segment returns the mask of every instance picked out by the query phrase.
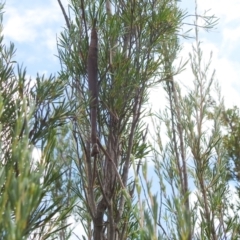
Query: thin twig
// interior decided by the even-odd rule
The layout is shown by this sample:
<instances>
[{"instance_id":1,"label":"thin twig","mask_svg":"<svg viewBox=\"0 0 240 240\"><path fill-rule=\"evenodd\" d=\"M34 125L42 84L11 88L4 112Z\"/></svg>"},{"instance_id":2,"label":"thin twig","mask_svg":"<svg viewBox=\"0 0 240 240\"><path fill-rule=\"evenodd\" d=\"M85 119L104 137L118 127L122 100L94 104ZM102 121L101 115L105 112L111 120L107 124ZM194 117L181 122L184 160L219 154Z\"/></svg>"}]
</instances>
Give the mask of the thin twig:
<instances>
[{"instance_id":1,"label":"thin twig","mask_svg":"<svg viewBox=\"0 0 240 240\"><path fill-rule=\"evenodd\" d=\"M58 0L58 2L59 4L65 19L66 23L67 26L70 31L70 24L69 19L63 6L61 2L61 0Z\"/></svg>"},{"instance_id":2,"label":"thin twig","mask_svg":"<svg viewBox=\"0 0 240 240\"><path fill-rule=\"evenodd\" d=\"M109 155L108 153L104 148L100 142L98 138L97 137L97 142L100 148L108 159L110 160L113 166L114 170L115 171L120 184L123 189L126 189L124 185L117 169L116 165L112 159ZM127 190L126 192L128 193Z\"/></svg>"}]
</instances>

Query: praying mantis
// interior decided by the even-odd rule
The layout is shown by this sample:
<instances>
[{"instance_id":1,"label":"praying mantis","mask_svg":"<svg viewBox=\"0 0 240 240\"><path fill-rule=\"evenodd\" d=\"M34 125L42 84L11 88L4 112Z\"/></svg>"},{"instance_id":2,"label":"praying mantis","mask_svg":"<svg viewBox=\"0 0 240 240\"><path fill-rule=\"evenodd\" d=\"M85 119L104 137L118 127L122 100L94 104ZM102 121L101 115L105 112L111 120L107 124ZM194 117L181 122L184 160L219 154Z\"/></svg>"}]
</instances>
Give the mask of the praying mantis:
<instances>
[{"instance_id":1,"label":"praying mantis","mask_svg":"<svg viewBox=\"0 0 240 240\"><path fill-rule=\"evenodd\" d=\"M96 156L99 152L97 139L97 117L98 97L99 93L98 80L98 37L96 27L96 20L91 31L91 36L88 54L87 63L88 81L90 97L90 107L91 135L91 139L92 147L91 156Z\"/></svg>"}]
</instances>

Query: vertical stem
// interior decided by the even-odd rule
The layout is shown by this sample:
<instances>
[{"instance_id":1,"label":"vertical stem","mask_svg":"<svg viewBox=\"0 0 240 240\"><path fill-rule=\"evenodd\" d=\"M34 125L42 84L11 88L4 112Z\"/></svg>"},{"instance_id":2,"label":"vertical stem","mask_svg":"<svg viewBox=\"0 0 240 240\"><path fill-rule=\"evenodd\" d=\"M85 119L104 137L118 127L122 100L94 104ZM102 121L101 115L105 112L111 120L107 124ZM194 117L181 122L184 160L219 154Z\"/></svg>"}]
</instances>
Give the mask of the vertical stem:
<instances>
[{"instance_id":1,"label":"vertical stem","mask_svg":"<svg viewBox=\"0 0 240 240\"><path fill-rule=\"evenodd\" d=\"M181 167L179 156L178 148L177 144L175 124L174 121L175 117L174 110L175 110L173 104L173 95L172 97L173 91L173 86L169 86L171 85L173 85L168 82L167 83L169 94L170 107L171 113L171 120L173 136L173 141L175 154L177 162L177 166L179 174L181 185L181 190L180 190L182 194L184 193L183 190L183 181ZM172 83L173 79L171 79L171 83Z\"/></svg>"},{"instance_id":2,"label":"vertical stem","mask_svg":"<svg viewBox=\"0 0 240 240\"><path fill-rule=\"evenodd\" d=\"M179 101L175 86L173 79L172 80L172 89L174 97L174 102L177 118L177 127L179 135L180 146L180 150L182 167L182 180L183 180L182 184L183 184L182 188L184 196L186 196L185 207L188 214L190 214L190 207L189 200L189 196L187 196L188 192L188 178L186 162L186 156L184 146L183 132L182 125L181 115L180 110ZM192 236L192 228L193 227L189 226L190 232L189 230L188 240L191 240Z\"/></svg>"},{"instance_id":3,"label":"vertical stem","mask_svg":"<svg viewBox=\"0 0 240 240\"><path fill-rule=\"evenodd\" d=\"M98 91L99 93L98 84L98 39L97 32L95 26L95 22L91 32L91 38L88 55L88 61L87 66L88 74L88 78L90 97L90 104L91 124L91 135L92 149L91 156L96 156L99 152L97 141L97 116L98 96Z\"/></svg>"},{"instance_id":4,"label":"vertical stem","mask_svg":"<svg viewBox=\"0 0 240 240\"><path fill-rule=\"evenodd\" d=\"M171 113L172 124L173 134L173 139L174 149L176 156L177 167L178 169L181 185L181 194L185 197L185 210L186 210L188 214L190 214L190 210L189 197L187 196L188 190L188 178L186 162L186 158L184 146L183 131L181 124L181 117L180 108L178 100L178 96L176 90L173 77L171 75L167 83L169 94L170 105ZM179 137L180 147L180 151L178 148L176 132L177 131ZM189 229L190 229L188 236L188 240L191 240L192 230L190 225ZM175 124L177 125L177 129L175 128Z\"/></svg>"}]
</instances>

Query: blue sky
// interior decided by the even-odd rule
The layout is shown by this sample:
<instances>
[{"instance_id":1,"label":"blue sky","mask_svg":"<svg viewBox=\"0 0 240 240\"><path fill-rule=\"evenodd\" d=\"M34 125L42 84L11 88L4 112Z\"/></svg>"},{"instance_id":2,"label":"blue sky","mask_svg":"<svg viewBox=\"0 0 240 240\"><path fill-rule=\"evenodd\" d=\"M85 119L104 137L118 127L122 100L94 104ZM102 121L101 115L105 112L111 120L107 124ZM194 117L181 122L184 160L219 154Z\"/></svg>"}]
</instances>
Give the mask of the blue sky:
<instances>
[{"instance_id":1,"label":"blue sky","mask_svg":"<svg viewBox=\"0 0 240 240\"><path fill-rule=\"evenodd\" d=\"M56 73L60 68L59 62L56 56L57 52L56 43L57 34L59 34L64 25L64 20L57 2L54 0L50 1L46 0L41 1L39 0L31 1L23 0L19 1L13 0L7 0L5 6L5 11L3 24L4 26L5 43L12 41L17 49L16 58L20 64L22 63L27 69L27 73L30 75L35 76L37 72L47 74Z\"/></svg>"},{"instance_id":2,"label":"blue sky","mask_svg":"<svg viewBox=\"0 0 240 240\"><path fill-rule=\"evenodd\" d=\"M37 72L44 73L48 75L57 73L60 69L59 61L55 55L57 54L56 41L57 34L59 34L65 23L60 9L56 0L37 0L33 1L23 0L19 1L15 0L6 0L4 19L4 28L5 42L13 41L17 49L16 60L27 68L27 73L34 77ZM231 4L226 4L226 1L220 0L200 0L198 4L199 12L202 13L206 10L211 9L209 13L215 15L220 19L216 30L209 33L201 31L200 38L202 42L202 47L206 56L213 50L213 60L212 65L216 70L216 78L220 83L227 106L240 103L240 48L240 17L239 13L240 5L240 0L231 0ZM191 9L189 13L194 14L194 0L184 0L180 2L184 9ZM182 57L186 59L191 48L191 41L185 41L183 45ZM186 71L182 77L191 81L191 78ZM68 3L64 0L63 3Z\"/></svg>"},{"instance_id":3,"label":"blue sky","mask_svg":"<svg viewBox=\"0 0 240 240\"><path fill-rule=\"evenodd\" d=\"M240 107L240 30L240 17L239 13L240 5L240 0L231 0L231 3L227 4L226 1L220 0L198 0L198 11L201 16L205 11L209 10L208 15L215 15L219 20L218 24L215 29L208 32L200 29L199 38L202 43L201 47L206 61L209 59L210 52L213 52L211 68L216 70L216 75L215 79L220 83L226 106L229 107L236 105ZM189 69L175 79L188 86L193 81L193 77ZM183 49L180 55L185 61L188 57L188 53L192 51L192 42L195 40L185 40L183 43ZM188 9L190 14L194 14L194 0L182 0L180 4L184 9ZM152 99L156 99L159 94L158 90L152 92Z\"/></svg>"},{"instance_id":4,"label":"blue sky","mask_svg":"<svg viewBox=\"0 0 240 240\"><path fill-rule=\"evenodd\" d=\"M6 45L10 40L14 43L17 50L15 59L21 64L27 68L27 73L34 78L37 73L49 75L57 73L60 69L60 65L57 57L56 38L65 24L61 11L56 0L36 0L32 1L26 0L6 0L4 19L3 23L5 40ZM206 10L211 9L209 14L213 14L220 18L217 28L209 33L200 30L200 39L202 43L202 49L207 59L211 51L213 52L212 68L216 68L216 79L219 81L227 107L234 105L240 106L240 26L240 16L239 12L240 6L240 0L232 0L228 2L224 0L199 0L198 6L200 14ZM192 42L190 40L183 42L183 50L180 56L186 60L191 49ZM186 71L180 76L176 78L188 85L193 79L190 71ZM191 8L190 13L194 14L194 0L182 0L181 5L186 9ZM151 92L151 100L157 98L159 103L159 91L156 90ZM80 227L77 231L81 231ZM158 109L158 106L153 107Z\"/></svg>"}]
</instances>

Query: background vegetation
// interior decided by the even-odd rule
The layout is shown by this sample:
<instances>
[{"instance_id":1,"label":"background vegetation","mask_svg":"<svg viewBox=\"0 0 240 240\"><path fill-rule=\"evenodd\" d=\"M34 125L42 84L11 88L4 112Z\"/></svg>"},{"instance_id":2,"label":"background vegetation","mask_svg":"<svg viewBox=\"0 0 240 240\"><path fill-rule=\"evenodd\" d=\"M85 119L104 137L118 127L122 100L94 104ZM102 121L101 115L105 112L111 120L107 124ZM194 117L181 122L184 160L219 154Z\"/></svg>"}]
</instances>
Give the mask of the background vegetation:
<instances>
[{"instance_id":1,"label":"background vegetation","mask_svg":"<svg viewBox=\"0 0 240 240\"><path fill-rule=\"evenodd\" d=\"M67 24L57 40L61 70L57 76L38 76L33 80L27 79L25 69L18 66L14 59L15 50L12 42L8 47L3 44L3 34L0 40L0 119L1 132L0 207L2 214L0 221L0 237L7 240L32 239L69 239L75 235L76 239L100 240L125 239L239 239L239 149L239 111L237 107L226 109L221 94L220 87L214 77L215 71L211 72L211 54L206 64L198 34L200 28L210 30L217 22L214 16L198 15L196 2L195 21L172 0L107 1L70 0L69 9L64 9L60 0L58 2ZM156 113L150 112L147 105L150 92L154 87L163 87L168 102L165 108ZM190 29L183 31L187 26L194 27L195 31L192 49L187 62L178 64L183 38L193 37ZM192 87L186 88L176 78L189 65L192 71ZM73 233L71 222L73 218L83 226L83 233ZM40 153L38 160L33 155L33 149L38 149ZM4 6L1 4L1 21ZM184 24L187 18L189 24Z\"/></svg>"}]
</instances>

